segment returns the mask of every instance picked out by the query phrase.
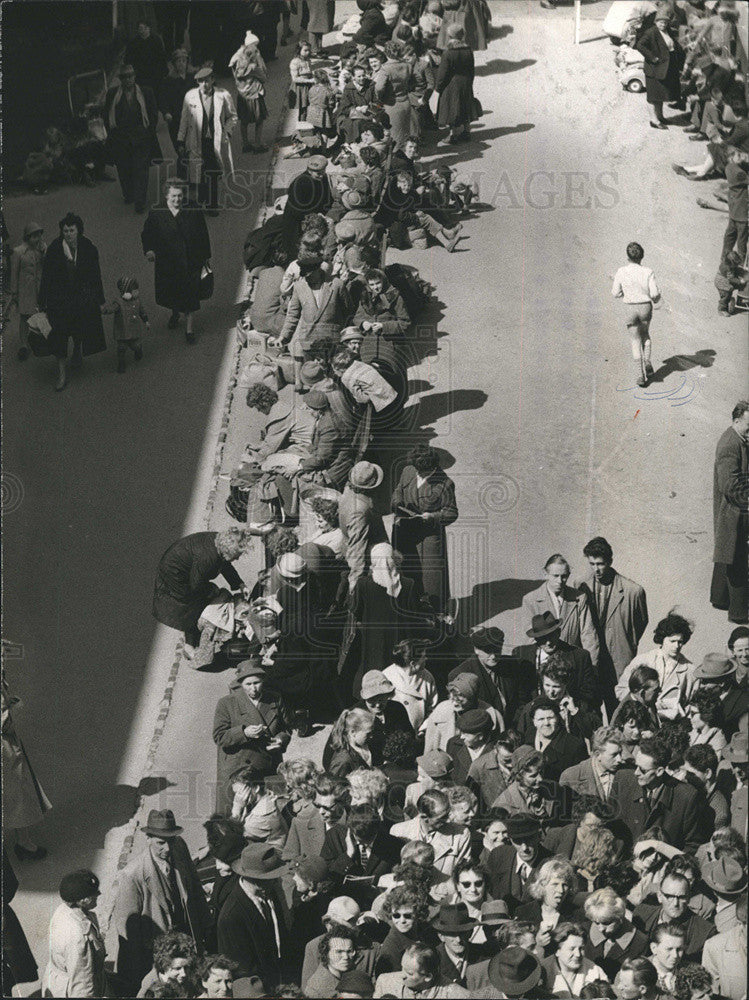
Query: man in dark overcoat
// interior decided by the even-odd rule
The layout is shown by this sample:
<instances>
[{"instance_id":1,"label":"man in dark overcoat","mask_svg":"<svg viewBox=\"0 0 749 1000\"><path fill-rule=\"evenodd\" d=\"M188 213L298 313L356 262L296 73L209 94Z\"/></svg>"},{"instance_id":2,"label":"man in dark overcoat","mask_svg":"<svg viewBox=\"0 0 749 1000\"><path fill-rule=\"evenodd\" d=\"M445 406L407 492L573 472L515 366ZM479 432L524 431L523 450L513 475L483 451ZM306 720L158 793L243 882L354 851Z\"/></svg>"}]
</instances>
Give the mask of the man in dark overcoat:
<instances>
[{"instance_id":1,"label":"man in dark overcoat","mask_svg":"<svg viewBox=\"0 0 749 1000\"><path fill-rule=\"evenodd\" d=\"M216 811L229 816L232 806L232 779L239 769L250 767L259 779L275 773L290 739L291 720L280 698L264 690L265 671L258 660L248 659L238 665L235 678L230 686L231 693L219 700L214 715L213 738L218 749Z\"/></svg>"},{"instance_id":2,"label":"man in dark overcoat","mask_svg":"<svg viewBox=\"0 0 749 1000\"><path fill-rule=\"evenodd\" d=\"M714 534L713 573L710 598L713 607L728 611L728 620L740 624L748 623L749 589L747 582L747 532L749 528L749 460L748 453L749 431L749 401L741 400L733 409L731 426L724 431L718 442L715 456L713 498Z\"/></svg>"},{"instance_id":3,"label":"man in dark overcoat","mask_svg":"<svg viewBox=\"0 0 749 1000\"><path fill-rule=\"evenodd\" d=\"M159 113L155 94L149 86L136 86L134 66L125 63L120 70L119 85L109 90L105 99L105 121L107 125L109 151L117 170L125 204L134 203L136 214L145 211L147 197L149 169L152 159L161 159L161 152L156 135Z\"/></svg>"}]
</instances>

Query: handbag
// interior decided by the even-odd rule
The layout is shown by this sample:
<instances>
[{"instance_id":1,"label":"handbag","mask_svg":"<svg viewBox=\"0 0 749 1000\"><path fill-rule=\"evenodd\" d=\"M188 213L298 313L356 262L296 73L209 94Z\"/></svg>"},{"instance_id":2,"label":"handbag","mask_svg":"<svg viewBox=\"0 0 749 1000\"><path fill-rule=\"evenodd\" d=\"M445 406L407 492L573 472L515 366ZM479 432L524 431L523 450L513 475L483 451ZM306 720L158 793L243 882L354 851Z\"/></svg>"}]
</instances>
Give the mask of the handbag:
<instances>
[{"instance_id":1,"label":"handbag","mask_svg":"<svg viewBox=\"0 0 749 1000\"><path fill-rule=\"evenodd\" d=\"M262 383L275 390L282 388L284 383L279 371L278 361L266 354L258 352L246 360L242 367L238 381L239 386L248 387L257 383Z\"/></svg>"},{"instance_id":2,"label":"handbag","mask_svg":"<svg viewBox=\"0 0 749 1000\"><path fill-rule=\"evenodd\" d=\"M288 90L287 97L287 102L289 109L295 108L296 104L297 97L296 86L290 86Z\"/></svg>"},{"instance_id":3,"label":"handbag","mask_svg":"<svg viewBox=\"0 0 749 1000\"><path fill-rule=\"evenodd\" d=\"M214 277L213 272L210 266L207 264L202 267L199 282L199 297L201 301L207 300L212 297L214 290Z\"/></svg>"},{"instance_id":4,"label":"handbag","mask_svg":"<svg viewBox=\"0 0 749 1000\"><path fill-rule=\"evenodd\" d=\"M48 341L52 328L46 313L41 311L34 314L27 319L28 333L28 343L35 357L44 357L48 356L52 353Z\"/></svg>"}]
</instances>

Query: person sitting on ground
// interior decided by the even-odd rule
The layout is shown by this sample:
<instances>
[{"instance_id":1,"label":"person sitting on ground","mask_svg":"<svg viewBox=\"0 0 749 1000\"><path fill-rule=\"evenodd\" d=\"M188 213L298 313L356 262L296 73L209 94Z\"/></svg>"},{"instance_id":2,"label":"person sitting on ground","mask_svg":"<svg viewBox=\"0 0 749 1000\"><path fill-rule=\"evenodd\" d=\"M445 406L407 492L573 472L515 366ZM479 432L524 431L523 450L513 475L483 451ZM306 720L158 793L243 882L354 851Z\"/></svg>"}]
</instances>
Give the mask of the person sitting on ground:
<instances>
[{"instance_id":1,"label":"person sitting on ground","mask_svg":"<svg viewBox=\"0 0 749 1000\"><path fill-rule=\"evenodd\" d=\"M434 238L440 235L446 240L445 247L448 252L453 253L460 238L462 224L458 223L450 230L434 219L432 215L422 210L420 198L414 189L412 175L406 171L398 171L390 177L385 186L381 202L375 217L375 221L387 227L395 246L412 246L419 249L427 249L427 232ZM409 231L417 235L409 237Z\"/></svg>"},{"instance_id":2,"label":"person sitting on ground","mask_svg":"<svg viewBox=\"0 0 749 1000\"><path fill-rule=\"evenodd\" d=\"M285 314L281 296L281 283L286 269L289 263L288 253L283 246L272 248L271 265L257 270L253 291L252 304L250 311L250 321L253 329L269 336L278 336L283 326Z\"/></svg>"}]
</instances>

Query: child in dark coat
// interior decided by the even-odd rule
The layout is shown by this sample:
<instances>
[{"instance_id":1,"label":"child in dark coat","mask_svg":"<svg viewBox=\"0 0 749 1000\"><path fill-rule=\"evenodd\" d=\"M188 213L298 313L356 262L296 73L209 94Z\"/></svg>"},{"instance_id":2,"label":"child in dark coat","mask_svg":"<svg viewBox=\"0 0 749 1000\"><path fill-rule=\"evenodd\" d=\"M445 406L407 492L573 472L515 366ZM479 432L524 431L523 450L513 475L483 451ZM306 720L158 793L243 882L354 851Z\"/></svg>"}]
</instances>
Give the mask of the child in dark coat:
<instances>
[{"instance_id":1,"label":"child in dark coat","mask_svg":"<svg viewBox=\"0 0 749 1000\"><path fill-rule=\"evenodd\" d=\"M117 282L119 298L106 308L106 312L113 314L113 335L117 348L117 373L124 373L127 367L126 362L128 348L132 351L136 360L142 359L142 337L145 332L150 332L150 325L147 314L139 297L139 283L134 277L120 277Z\"/></svg>"}]
</instances>

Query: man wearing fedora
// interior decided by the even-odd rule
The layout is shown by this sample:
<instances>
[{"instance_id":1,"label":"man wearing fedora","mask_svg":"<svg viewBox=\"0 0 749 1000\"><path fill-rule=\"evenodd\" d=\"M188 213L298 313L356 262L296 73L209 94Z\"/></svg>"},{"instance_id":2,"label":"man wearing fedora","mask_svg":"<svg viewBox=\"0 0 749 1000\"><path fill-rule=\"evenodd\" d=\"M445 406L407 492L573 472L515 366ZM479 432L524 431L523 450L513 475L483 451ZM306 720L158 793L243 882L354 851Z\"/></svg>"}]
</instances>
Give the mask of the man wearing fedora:
<instances>
[{"instance_id":1,"label":"man wearing fedora","mask_svg":"<svg viewBox=\"0 0 749 1000\"><path fill-rule=\"evenodd\" d=\"M714 466L713 506L714 532L713 573L710 598L713 607L727 611L729 621L744 625L748 622L749 590L747 583L747 531L749 527L749 516L747 512L746 485L749 468L749 401L742 400L733 408L731 424L720 437L716 449Z\"/></svg>"},{"instance_id":2,"label":"man wearing fedora","mask_svg":"<svg viewBox=\"0 0 749 1000\"><path fill-rule=\"evenodd\" d=\"M272 991L281 979L281 960L286 950L286 927L284 914L280 904L280 889L278 880L288 872L288 865L284 863L276 850L262 843L249 843L231 866L239 877L226 899L218 915L217 928L218 950L238 964L240 976L259 976L266 991Z\"/></svg>"},{"instance_id":3,"label":"man wearing fedora","mask_svg":"<svg viewBox=\"0 0 749 1000\"><path fill-rule=\"evenodd\" d=\"M370 564L370 552L374 545L389 542L382 516L375 508L373 493L382 482L384 473L381 467L368 461L359 461L351 468L346 486L339 504L339 522L346 541L346 559L349 569L348 579L350 592L352 593L358 579L366 574Z\"/></svg>"},{"instance_id":4,"label":"man wearing fedora","mask_svg":"<svg viewBox=\"0 0 749 1000\"><path fill-rule=\"evenodd\" d=\"M473 674L478 680L478 698L499 712L507 727L511 725L522 705L533 697L537 684L533 670L514 656L503 656L504 632L495 626L477 628L471 633L470 640L473 646L473 653L449 673L447 681L452 681L460 674Z\"/></svg>"},{"instance_id":5,"label":"man wearing fedora","mask_svg":"<svg viewBox=\"0 0 749 1000\"><path fill-rule=\"evenodd\" d=\"M147 839L145 850L131 861L121 873L110 923L118 938L115 969L124 987L135 996L144 977L152 969L154 938L167 931L176 930L192 935L200 954L210 930L210 916L201 882L187 846L181 836L183 828L178 826L172 810L154 810L149 811L148 822L142 829Z\"/></svg>"},{"instance_id":6,"label":"man wearing fedora","mask_svg":"<svg viewBox=\"0 0 749 1000\"><path fill-rule=\"evenodd\" d=\"M715 926L719 932L723 933L734 928L740 923L739 903L742 897L746 899L747 887L747 873L745 865L731 857L722 856L716 860L706 862L702 867L702 879L715 903L715 910L712 919Z\"/></svg>"},{"instance_id":7,"label":"man wearing fedora","mask_svg":"<svg viewBox=\"0 0 749 1000\"><path fill-rule=\"evenodd\" d=\"M569 563L561 554L553 554L544 565L545 581L541 586L525 595L522 600L522 606L528 627L532 629L532 620L535 615L542 615L547 612L560 621L560 639L571 646L588 650L593 666L597 666L599 651L598 635L595 628L587 594L569 585L571 570Z\"/></svg>"},{"instance_id":8,"label":"man wearing fedora","mask_svg":"<svg viewBox=\"0 0 749 1000\"><path fill-rule=\"evenodd\" d=\"M745 684L739 684L736 678L737 667L735 661L718 653L708 653L694 672L694 679L700 688L708 688L717 692L720 697L723 717L722 730L728 740L740 729L746 730L749 713L749 693Z\"/></svg>"},{"instance_id":9,"label":"man wearing fedora","mask_svg":"<svg viewBox=\"0 0 749 1000\"><path fill-rule=\"evenodd\" d=\"M217 747L217 773L216 810L226 815L230 814L233 800L232 777L240 770L250 766L259 779L275 773L290 740L291 720L283 702L279 697L265 690L266 672L259 659L247 659L238 664L229 694L220 699L215 709L213 729L213 739Z\"/></svg>"},{"instance_id":10,"label":"man wearing fedora","mask_svg":"<svg viewBox=\"0 0 749 1000\"><path fill-rule=\"evenodd\" d=\"M587 596L599 642L598 683L610 718L618 703L613 692L616 680L635 656L639 642L648 624L648 613L645 591L639 584L623 576L613 568L613 550L605 538L598 536L587 543L583 550L590 567L586 576L575 585Z\"/></svg>"},{"instance_id":11,"label":"man wearing fedora","mask_svg":"<svg viewBox=\"0 0 749 1000\"><path fill-rule=\"evenodd\" d=\"M551 610L532 616L531 627L526 633L534 642L513 648L512 656L524 663L532 664L540 686L540 674L543 666L550 656L561 655L570 666L571 672L568 688L568 692L579 706L585 709L597 708L601 705L602 694L590 654L586 650L572 646L561 639L561 620L553 615Z\"/></svg>"},{"instance_id":12,"label":"man wearing fedora","mask_svg":"<svg viewBox=\"0 0 749 1000\"><path fill-rule=\"evenodd\" d=\"M527 998L548 996L549 991L543 987L543 972L540 962L533 953L517 946L511 946L501 951L490 960L488 968L488 976L491 987L476 996L510 998L523 997Z\"/></svg>"},{"instance_id":13,"label":"man wearing fedora","mask_svg":"<svg viewBox=\"0 0 749 1000\"><path fill-rule=\"evenodd\" d=\"M441 903L437 916L431 923L432 929L436 932L440 942L437 948L440 964L439 970L442 981L446 983L450 982L465 987L469 966L477 964L483 957L479 948L471 943L470 938L477 925L477 921L471 918L465 903Z\"/></svg>"},{"instance_id":14,"label":"man wearing fedora","mask_svg":"<svg viewBox=\"0 0 749 1000\"><path fill-rule=\"evenodd\" d=\"M703 951L701 963L712 974L714 994L725 997L729 1000L743 1000L747 995L747 897L745 880L744 887L736 901L737 924L729 930L720 933L706 941Z\"/></svg>"},{"instance_id":15,"label":"man wearing fedora","mask_svg":"<svg viewBox=\"0 0 749 1000\"><path fill-rule=\"evenodd\" d=\"M487 858L486 866L490 879L492 896L497 899L504 899L512 916L520 904L531 900L528 890L532 875L543 862L553 855L542 845L542 832L539 820L527 813L518 813L507 818L506 826L510 842L494 849Z\"/></svg>"}]
</instances>

